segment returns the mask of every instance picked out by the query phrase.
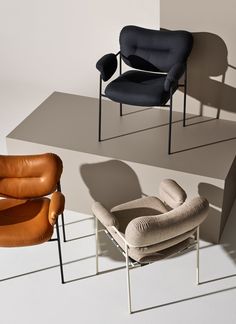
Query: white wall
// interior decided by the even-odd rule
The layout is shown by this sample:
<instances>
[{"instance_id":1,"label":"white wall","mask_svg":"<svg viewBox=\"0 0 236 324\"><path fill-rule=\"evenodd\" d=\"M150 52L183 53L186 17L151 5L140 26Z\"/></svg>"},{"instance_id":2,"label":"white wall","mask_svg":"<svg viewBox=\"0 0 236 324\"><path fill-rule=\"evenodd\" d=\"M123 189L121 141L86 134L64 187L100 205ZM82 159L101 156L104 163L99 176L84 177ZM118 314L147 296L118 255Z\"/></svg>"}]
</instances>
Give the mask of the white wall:
<instances>
[{"instance_id":1,"label":"white wall","mask_svg":"<svg viewBox=\"0 0 236 324\"><path fill-rule=\"evenodd\" d=\"M196 1L182 0L175 1L171 0L161 0L161 27L169 29L185 29L193 32L194 38L194 46L191 54L189 68L188 111L195 113L202 111L206 115L215 117L218 111L220 118L236 121L236 49L235 32L236 28L235 11L235 0L220 1L210 0L200 0ZM181 104L179 100L178 104Z\"/></svg>"},{"instance_id":2,"label":"white wall","mask_svg":"<svg viewBox=\"0 0 236 324\"><path fill-rule=\"evenodd\" d=\"M11 0L0 1L1 58L1 68L0 79L5 81L48 86L55 90L73 92L97 97L97 80L98 74L95 68L95 64L99 57L107 52L118 51L118 38L120 29L127 24L135 24L152 28L159 28L159 9L157 0L149 0L141 1L131 0L127 1L123 0L116 1L104 0L97 1L93 0L23 0L19 1Z\"/></svg>"},{"instance_id":3,"label":"white wall","mask_svg":"<svg viewBox=\"0 0 236 324\"><path fill-rule=\"evenodd\" d=\"M117 1L107 0L23 0L19 1L13 0L0 0L0 37L1 41L0 58L0 151L5 152L5 136L44 100L48 96L54 91L59 91L85 95L96 97L98 90L98 74L95 65L100 56L107 52L118 51L118 38L120 30L125 24L134 24L151 28L159 28L159 0L121 0Z\"/></svg>"}]
</instances>

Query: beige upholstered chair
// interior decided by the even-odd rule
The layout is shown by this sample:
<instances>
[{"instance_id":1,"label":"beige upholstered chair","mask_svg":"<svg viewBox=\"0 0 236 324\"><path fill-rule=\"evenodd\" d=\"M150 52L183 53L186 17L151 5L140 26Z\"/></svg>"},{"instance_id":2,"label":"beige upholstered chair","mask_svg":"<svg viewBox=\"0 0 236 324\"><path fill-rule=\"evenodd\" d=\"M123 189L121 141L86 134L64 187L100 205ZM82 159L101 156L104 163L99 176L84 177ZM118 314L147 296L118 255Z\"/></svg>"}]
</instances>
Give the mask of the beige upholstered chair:
<instances>
[{"instance_id":1,"label":"beige upholstered chair","mask_svg":"<svg viewBox=\"0 0 236 324\"><path fill-rule=\"evenodd\" d=\"M96 218L96 243L98 235L98 219L105 227L105 231L122 251L126 258L127 277L128 289L128 304L129 312L132 313L131 306L130 275L129 276L130 264L135 265L145 264L169 257L197 245L197 285L199 282L199 226L207 217L209 205L207 200L202 197L196 197L192 199L186 200L187 196L184 190L174 181L169 179L166 179L161 182L159 190L160 196L162 200L156 197L145 197L122 204L113 208L109 212L100 202L94 202L92 206L92 211ZM96 268L98 274L98 246L96 249Z\"/></svg>"}]
</instances>

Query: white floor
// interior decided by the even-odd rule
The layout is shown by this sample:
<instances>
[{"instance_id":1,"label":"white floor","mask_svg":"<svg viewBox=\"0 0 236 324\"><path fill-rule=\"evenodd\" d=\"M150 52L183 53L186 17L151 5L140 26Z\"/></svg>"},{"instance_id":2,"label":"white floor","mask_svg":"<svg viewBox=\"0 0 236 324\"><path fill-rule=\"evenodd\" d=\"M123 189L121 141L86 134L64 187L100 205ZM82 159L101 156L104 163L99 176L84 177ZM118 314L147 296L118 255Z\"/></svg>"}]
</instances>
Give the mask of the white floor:
<instances>
[{"instance_id":1,"label":"white floor","mask_svg":"<svg viewBox=\"0 0 236 324\"><path fill-rule=\"evenodd\" d=\"M94 221L88 216L66 211L66 230L69 241L63 244L63 258L65 265L65 279L69 282L61 286L58 262L57 245L53 242L38 246L28 248L8 249L0 249L0 258L1 262L0 273L0 278L17 277L0 282L1 310L0 316L2 324L15 323L33 324L44 323L138 323L214 323L236 323L236 310L235 305L236 287L236 203L227 225L220 245L213 246L201 241L200 259L201 263L200 280L202 284L195 286L195 266L196 256L195 251L169 260L159 262L131 271L133 306L134 314L128 316L127 309L126 280L124 267L124 260L104 235L100 233L100 271L119 269L95 276L95 241L93 236L79 239L79 237L94 232ZM0 108L1 112L0 151L6 154L5 141L5 136L43 100L52 92L47 89L31 89L22 85L10 87L1 84Z\"/></svg>"}]
</instances>

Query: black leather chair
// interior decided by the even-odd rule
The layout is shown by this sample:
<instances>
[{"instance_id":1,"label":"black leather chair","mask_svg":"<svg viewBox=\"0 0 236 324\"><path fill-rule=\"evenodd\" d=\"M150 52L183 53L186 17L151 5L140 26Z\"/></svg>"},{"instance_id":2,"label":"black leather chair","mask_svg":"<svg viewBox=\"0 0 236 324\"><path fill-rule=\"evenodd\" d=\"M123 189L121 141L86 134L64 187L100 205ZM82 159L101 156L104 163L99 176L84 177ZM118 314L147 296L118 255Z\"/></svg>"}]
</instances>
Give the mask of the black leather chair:
<instances>
[{"instance_id":1,"label":"black leather chair","mask_svg":"<svg viewBox=\"0 0 236 324\"><path fill-rule=\"evenodd\" d=\"M121 30L120 37L120 51L116 54L106 54L97 62L96 67L100 73L99 104L99 129L98 140L102 142L101 133L101 123L102 97L106 97L116 102L120 103L120 116L122 116L122 104L151 107L149 106L162 106L170 108L169 121L169 131L168 154L171 153L172 106L172 97L174 93L180 86L184 87L183 127L185 126L186 114L186 98L187 76L187 60L192 48L193 42L193 38L191 33L186 31L151 30L135 26L126 26ZM102 81L108 81L113 75L118 68L117 57L119 57L119 64L120 76L108 84L105 89L105 94L102 93ZM122 74L122 61L135 70L130 70ZM184 73L184 84L179 84L179 80Z\"/></svg>"}]
</instances>

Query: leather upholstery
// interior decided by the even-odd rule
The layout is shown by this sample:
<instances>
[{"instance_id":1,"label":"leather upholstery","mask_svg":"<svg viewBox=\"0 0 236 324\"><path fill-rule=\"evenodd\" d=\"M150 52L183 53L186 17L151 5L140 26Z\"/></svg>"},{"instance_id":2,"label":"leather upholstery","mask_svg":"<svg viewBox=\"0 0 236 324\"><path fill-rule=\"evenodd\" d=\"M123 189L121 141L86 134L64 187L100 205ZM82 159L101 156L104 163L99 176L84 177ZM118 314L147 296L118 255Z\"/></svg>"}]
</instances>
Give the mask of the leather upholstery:
<instances>
[{"instance_id":1,"label":"leather upholstery","mask_svg":"<svg viewBox=\"0 0 236 324\"><path fill-rule=\"evenodd\" d=\"M54 192L60 179L62 171L62 162L58 156L54 154L49 153L45 154L28 156L0 156L0 192L2 196L11 198L4 198L0 199L0 246L5 247L10 247L25 246L43 243L52 237L54 225L59 215L63 212L65 200L63 194L59 192ZM53 193L51 198L43 196Z\"/></svg>"},{"instance_id":2,"label":"leather upholstery","mask_svg":"<svg viewBox=\"0 0 236 324\"><path fill-rule=\"evenodd\" d=\"M48 154L21 156L0 156L0 196L24 199L30 198L34 198L50 194L55 191L58 182L62 172L62 161L56 154L46 153Z\"/></svg>"}]
</instances>

